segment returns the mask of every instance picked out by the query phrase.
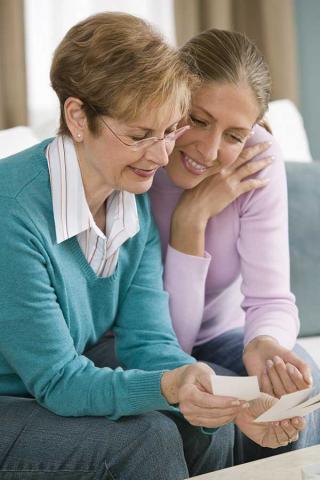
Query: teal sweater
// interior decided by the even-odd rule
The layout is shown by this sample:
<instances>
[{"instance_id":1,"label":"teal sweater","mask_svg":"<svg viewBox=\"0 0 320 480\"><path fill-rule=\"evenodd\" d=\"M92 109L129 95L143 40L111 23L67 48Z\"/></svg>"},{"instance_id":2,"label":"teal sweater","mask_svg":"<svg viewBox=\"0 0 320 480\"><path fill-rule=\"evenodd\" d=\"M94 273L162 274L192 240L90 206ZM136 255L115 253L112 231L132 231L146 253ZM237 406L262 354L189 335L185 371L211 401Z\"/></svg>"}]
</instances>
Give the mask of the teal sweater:
<instances>
[{"instance_id":1,"label":"teal sweater","mask_svg":"<svg viewBox=\"0 0 320 480\"><path fill-rule=\"evenodd\" d=\"M141 231L121 246L117 268L113 275L105 278L97 277L87 262L75 236L58 245L56 239L49 176L44 149L51 140L47 140L36 146L0 161L0 395L27 396L35 397L39 403L57 414L70 416L105 415L114 420L124 415L137 414L153 410L171 408L159 391L162 371L195 362L193 358L183 352L178 344L170 322L167 295L162 288L162 271L158 233L150 215L148 197L144 194L136 197ZM97 368L82 352L94 345L109 328L114 331L116 342L116 352L125 369Z\"/></svg>"}]
</instances>

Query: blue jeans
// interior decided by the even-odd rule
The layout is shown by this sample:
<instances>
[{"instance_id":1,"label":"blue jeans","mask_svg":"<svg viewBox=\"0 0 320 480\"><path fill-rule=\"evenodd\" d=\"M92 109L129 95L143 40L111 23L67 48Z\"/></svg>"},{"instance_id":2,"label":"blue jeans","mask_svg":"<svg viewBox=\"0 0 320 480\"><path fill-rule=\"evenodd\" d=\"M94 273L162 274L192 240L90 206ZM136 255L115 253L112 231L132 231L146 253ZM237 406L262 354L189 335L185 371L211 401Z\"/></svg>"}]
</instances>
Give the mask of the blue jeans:
<instances>
[{"instance_id":1,"label":"blue jeans","mask_svg":"<svg viewBox=\"0 0 320 480\"><path fill-rule=\"evenodd\" d=\"M0 480L133 480L180 480L214 470L230 466L234 463L233 452L235 430L233 425L224 426L211 436L203 434L200 429L192 426L182 418L157 412L122 418L117 421L112 421L104 417L61 417L43 408L32 398L25 398L0 396ZM115 367L118 363L113 354L113 340L105 336L99 343L85 354L99 367L108 366Z\"/></svg>"},{"instance_id":2,"label":"blue jeans","mask_svg":"<svg viewBox=\"0 0 320 480\"><path fill-rule=\"evenodd\" d=\"M204 344L194 348L192 354L196 359L210 363L217 374L224 375L248 375L242 362L243 340L244 333L242 329L234 329ZM307 425L304 431L300 433L298 441L290 444L285 447L280 447L276 450L259 446L250 440L236 428L236 458L238 463L246 462L268 457L273 455L311 446L320 443L320 412L319 410L306 416ZM293 350L297 355L310 365L312 371L314 386L314 395L320 393L320 371L317 365L312 358L300 345L296 345Z\"/></svg>"}]
</instances>

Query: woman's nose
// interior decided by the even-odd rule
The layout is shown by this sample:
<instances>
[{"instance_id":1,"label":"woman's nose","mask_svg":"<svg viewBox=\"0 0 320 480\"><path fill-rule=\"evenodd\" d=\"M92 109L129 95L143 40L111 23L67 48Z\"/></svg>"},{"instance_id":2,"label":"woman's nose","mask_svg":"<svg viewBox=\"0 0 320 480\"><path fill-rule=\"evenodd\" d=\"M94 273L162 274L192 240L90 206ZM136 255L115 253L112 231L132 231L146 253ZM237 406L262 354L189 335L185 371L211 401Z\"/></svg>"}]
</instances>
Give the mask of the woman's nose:
<instances>
[{"instance_id":1,"label":"woman's nose","mask_svg":"<svg viewBox=\"0 0 320 480\"><path fill-rule=\"evenodd\" d=\"M150 146L148 148L146 152L145 151L145 156L147 159L152 161L161 167L166 166L168 163L168 152L166 144L165 139L163 139L155 142Z\"/></svg>"},{"instance_id":2,"label":"woman's nose","mask_svg":"<svg viewBox=\"0 0 320 480\"><path fill-rule=\"evenodd\" d=\"M214 160L215 161L218 157L219 152L221 145L221 137L218 135L211 135L213 134L209 135L205 138L199 143L198 149L202 156L203 160L205 164L210 166Z\"/></svg>"}]
</instances>

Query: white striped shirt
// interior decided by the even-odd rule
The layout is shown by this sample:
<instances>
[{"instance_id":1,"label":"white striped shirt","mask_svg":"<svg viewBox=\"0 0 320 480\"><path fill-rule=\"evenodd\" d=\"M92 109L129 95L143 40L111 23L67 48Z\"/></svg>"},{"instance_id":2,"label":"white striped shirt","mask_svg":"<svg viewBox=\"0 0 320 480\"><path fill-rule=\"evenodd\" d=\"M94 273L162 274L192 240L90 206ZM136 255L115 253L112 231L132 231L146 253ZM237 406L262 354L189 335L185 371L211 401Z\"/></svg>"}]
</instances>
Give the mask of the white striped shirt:
<instances>
[{"instance_id":1,"label":"white striped shirt","mask_svg":"<svg viewBox=\"0 0 320 480\"><path fill-rule=\"evenodd\" d=\"M134 194L128 192L115 190L107 199L106 210L106 233L102 232L96 224L89 208L86 198L75 148L72 139L66 136L58 136L47 148L46 154L50 177L56 235L58 244L76 235L80 246L89 264L98 277L109 277L115 270L118 259L120 246L128 239L136 234L139 230L139 222Z\"/></svg>"}]
</instances>

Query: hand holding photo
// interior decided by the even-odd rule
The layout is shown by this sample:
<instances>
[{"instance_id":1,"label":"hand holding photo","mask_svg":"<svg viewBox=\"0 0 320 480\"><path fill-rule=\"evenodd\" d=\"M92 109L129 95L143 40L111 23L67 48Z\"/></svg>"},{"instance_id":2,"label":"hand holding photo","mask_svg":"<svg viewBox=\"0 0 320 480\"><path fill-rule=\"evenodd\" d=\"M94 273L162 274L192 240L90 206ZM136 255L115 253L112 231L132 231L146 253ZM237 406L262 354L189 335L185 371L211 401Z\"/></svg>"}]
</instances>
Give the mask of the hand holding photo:
<instances>
[{"instance_id":1,"label":"hand holding photo","mask_svg":"<svg viewBox=\"0 0 320 480\"><path fill-rule=\"evenodd\" d=\"M320 394L310 398L310 395L312 388L307 389L295 392L282 396L275 405L257 418L256 418L255 422L277 421L293 418L299 416L304 416L320 408Z\"/></svg>"},{"instance_id":2,"label":"hand holding photo","mask_svg":"<svg viewBox=\"0 0 320 480\"><path fill-rule=\"evenodd\" d=\"M299 416L304 416L320 408L320 394L311 398L310 393L314 390L310 388L284 395L268 410L255 419L255 423L277 421L293 418ZM255 376L244 377L228 376L212 375L212 390L215 395L235 397L240 400L250 401L259 398L261 394L257 377Z\"/></svg>"}]
</instances>

